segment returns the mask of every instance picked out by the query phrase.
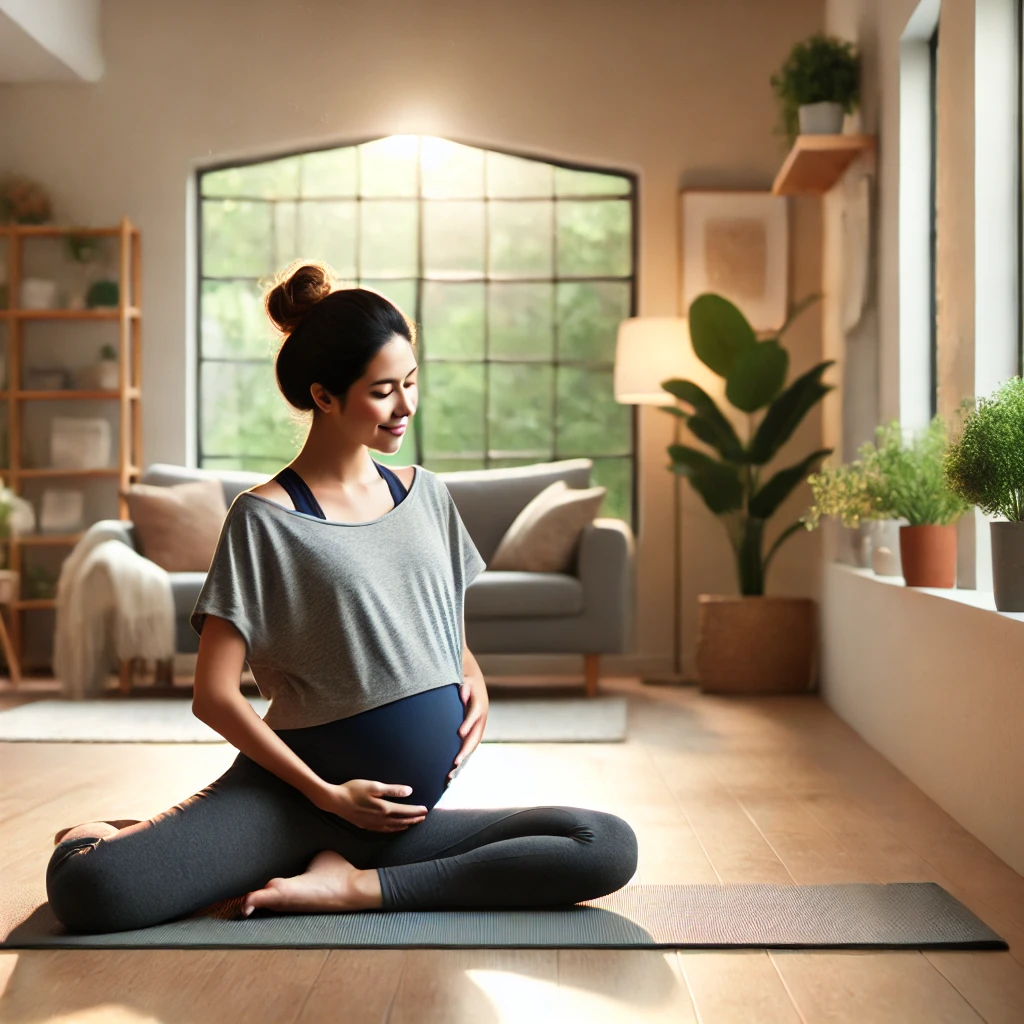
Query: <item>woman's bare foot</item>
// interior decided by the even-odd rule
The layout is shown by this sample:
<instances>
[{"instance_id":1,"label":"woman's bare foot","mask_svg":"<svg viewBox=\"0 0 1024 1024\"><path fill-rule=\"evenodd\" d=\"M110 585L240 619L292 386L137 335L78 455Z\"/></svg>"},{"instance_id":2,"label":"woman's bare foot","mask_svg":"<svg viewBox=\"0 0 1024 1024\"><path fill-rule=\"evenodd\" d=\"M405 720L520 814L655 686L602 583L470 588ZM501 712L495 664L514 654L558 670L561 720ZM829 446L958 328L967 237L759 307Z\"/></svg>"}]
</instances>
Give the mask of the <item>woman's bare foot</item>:
<instances>
[{"instance_id":1,"label":"woman's bare foot","mask_svg":"<svg viewBox=\"0 0 1024 1024\"><path fill-rule=\"evenodd\" d=\"M316 854L303 874L284 878L273 878L261 889L250 892L243 901L242 914L247 917L254 909L261 908L291 912L319 912L348 911L379 908L382 904L379 877L375 869L359 870L335 851L326 850Z\"/></svg>"},{"instance_id":2,"label":"woman's bare foot","mask_svg":"<svg viewBox=\"0 0 1024 1024\"><path fill-rule=\"evenodd\" d=\"M105 837L131 825L138 824L141 819L113 819L115 820L84 823L80 825L63 829L57 832L54 837L54 846L58 845L62 840L78 838L82 836L97 837Z\"/></svg>"}]
</instances>

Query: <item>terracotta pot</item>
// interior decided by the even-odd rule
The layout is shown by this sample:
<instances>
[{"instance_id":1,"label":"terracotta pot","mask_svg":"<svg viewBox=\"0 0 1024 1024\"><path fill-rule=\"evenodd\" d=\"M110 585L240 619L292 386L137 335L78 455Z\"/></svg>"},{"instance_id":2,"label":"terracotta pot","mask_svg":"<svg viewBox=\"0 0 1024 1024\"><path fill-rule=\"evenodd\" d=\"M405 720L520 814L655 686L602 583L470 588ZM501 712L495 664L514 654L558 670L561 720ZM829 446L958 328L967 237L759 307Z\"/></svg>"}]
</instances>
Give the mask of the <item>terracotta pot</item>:
<instances>
[{"instance_id":1,"label":"terracotta pot","mask_svg":"<svg viewBox=\"0 0 1024 1024\"><path fill-rule=\"evenodd\" d=\"M816 603L808 598L765 596L731 596L699 594L699 627L696 657L697 681L703 693L763 694L807 692L813 688L817 667L817 624Z\"/></svg>"},{"instance_id":2,"label":"terracotta pot","mask_svg":"<svg viewBox=\"0 0 1024 1024\"><path fill-rule=\"evenodd\" d=\"M957 548L957 531L955 525L930 525L910 526L900 526L900 555L905 583L909 587L953 588L956 582Z\"/></svg>"}]
</instances>

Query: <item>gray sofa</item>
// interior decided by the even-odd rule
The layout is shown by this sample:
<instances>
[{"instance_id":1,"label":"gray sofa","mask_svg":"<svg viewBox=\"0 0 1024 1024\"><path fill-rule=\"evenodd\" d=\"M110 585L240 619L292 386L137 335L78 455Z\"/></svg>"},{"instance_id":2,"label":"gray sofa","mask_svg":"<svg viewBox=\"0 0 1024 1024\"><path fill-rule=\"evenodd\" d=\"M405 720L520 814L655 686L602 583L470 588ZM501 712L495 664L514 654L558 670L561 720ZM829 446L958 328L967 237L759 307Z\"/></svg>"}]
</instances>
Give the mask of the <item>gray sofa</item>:
<instances>
[{"instance_id":1,"label":"gray sofa","mask_svg":"<svg viewBox=\"0 0 1024 1024\"><path fill-rule=\"evenodd\" d=\"M568 573L539 573L483 570L466 591L466 642L474 655L520 653L578 653L584 656L585 692L591 697L597 693L600 654L628 652L632 647L635 599L634 538L628 523L620 519L598 518L583 530ZM551 483L562 478L571 487L590 487L591 459L577 458L522 467L437 473L448 488L473 541L486 561L490 561L503 535L526 503ZM269 479L266 473L202 470L155 462L143 472L140 482L160 486L213 477L221 480L228 505L242 491ZM199 638L188 621L205 578L206 572L171 572L176 619L176 650L181 653L197 653ZM125 543L139 550L135 529L130 521L111 520L123 530ZM121 690L131 689L133 665L121 665ZM157 667L157 678L170 682L170 663Z\"/></svg>"}]
</instances>

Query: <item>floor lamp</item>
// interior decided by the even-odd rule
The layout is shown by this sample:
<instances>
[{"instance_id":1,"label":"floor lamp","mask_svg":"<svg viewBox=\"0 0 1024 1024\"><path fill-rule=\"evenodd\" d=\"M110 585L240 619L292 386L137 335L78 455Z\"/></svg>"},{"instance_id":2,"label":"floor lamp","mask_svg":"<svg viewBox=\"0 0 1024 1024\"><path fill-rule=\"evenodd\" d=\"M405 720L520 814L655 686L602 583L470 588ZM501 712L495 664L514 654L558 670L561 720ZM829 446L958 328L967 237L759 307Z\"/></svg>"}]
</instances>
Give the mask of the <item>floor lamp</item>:
<instances>
[{"instance_id":1,"label":"floor lamp","mask_svg":"<svg viewBox=\"0 0 1024 1024\"><path fill-rule=\"evenodd\" d=\"M676 399L661 387L661 382L670 378L684 377L689 361L691 345L686 319L674 317L633 317L621 321L618 330L614 370L615 401L626 404L663 405L676 404ZM681 518L680 475L673 473L673 611L672 624L673 646L673 665L671 674L646 676L641 681L651 684L684 684L681 660L680 616L681 608L680 551ZM680 417L673 416L675 445L680 443Z\"/></svg>"}]
</instances>

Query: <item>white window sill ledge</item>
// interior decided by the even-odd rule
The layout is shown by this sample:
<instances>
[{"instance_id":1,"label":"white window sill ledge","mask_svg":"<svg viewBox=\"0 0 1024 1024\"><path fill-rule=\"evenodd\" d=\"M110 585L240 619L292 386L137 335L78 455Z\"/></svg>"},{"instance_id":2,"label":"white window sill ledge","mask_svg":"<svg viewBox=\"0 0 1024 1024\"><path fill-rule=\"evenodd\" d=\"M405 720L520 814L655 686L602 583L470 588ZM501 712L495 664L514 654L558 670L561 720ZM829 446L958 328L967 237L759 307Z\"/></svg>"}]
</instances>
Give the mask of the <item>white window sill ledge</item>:
<instances>
[{"instance_id":1,"label":"white window sill ledge","mask_svg":"<svg viewBox=\"0 0 1024 1024\"><path fill-rule=\"evenodd\" d=\"M879 576L869 569L859 567L840 562L831 562L832 567L846 573L874 581L880 584L934 597L987 611L1004 618L1024 623L1024 612L1003 612L996 609L993 592L962 588L928 588L918 587L908 588L902 576Z\"/></svg>"}]
</instances>

